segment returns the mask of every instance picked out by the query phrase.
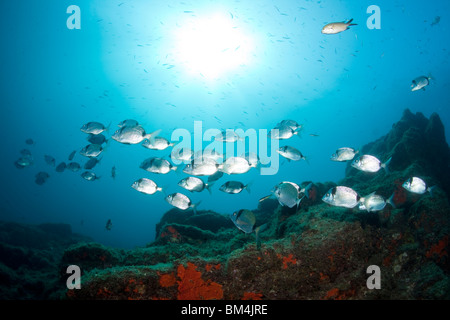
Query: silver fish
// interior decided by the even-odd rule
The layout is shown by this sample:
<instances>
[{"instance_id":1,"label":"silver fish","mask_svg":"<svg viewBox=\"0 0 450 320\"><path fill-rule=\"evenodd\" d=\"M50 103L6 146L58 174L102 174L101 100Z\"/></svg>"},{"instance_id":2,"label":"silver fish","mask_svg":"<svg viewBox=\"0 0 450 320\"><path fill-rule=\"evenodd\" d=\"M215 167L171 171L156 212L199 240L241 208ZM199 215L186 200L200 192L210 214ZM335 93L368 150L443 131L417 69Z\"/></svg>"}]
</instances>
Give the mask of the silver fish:
<instances>
[{"instance_id":1,"label":"silver fish","mask_svg":"<svg viewBox=\"0 0 450 320\"><path fill-rule=\"evenodd\" d=\"M214 174L218 171L219 167L219 164L213 160L204 159L203 161L199 161L194 159L190 164L187 164L183 170L183 172L191 175L198 176L209 176Z\"/></svg>"},{"instance_id":2,"label":"silver fish","mask_svg":"<svg viewBox=\"0 0 450 320\"><path fill-rule=\"evenodd\" d=\"M359 151L352 148L347 147L343 147L338 149L337 148L336 153L335 153L331 156L331 160L334 161L347 161L352 160Z\"/></svg>"},{"instance_id":3,"label":"silver fish","mask_svg":"<svg viewBox=\"0 0 450 320\"><path fill-rule=\"evenodd\" d=\"M202 179L195 177L188 177L183 179L178 182L178 186L179 186L189 191L194 192L200 192L206 189L210 194L211 192L210 187L211 189L212 185L213 184L205 184Z\"/></svg>"},{"instance_id":4,"label":"silver fish","mask_svg":"<svg viewBox=\"0 0 450 320\"><path fill-rule=\"evenodd\" d=\"M87 171L86 171L81 174L81 175L85 180L92 181L100 179L100 177L95 174L95 173Z\"/></svg>"},{"instance_id":5,"label":"silver fish","mask_svg":"<svg viewBox=\"0 0 450 320\"><path fill-rule=\"evenodd\" d=\"M79 164L76 162L71 162L67 165L67 169L71 170L73 172L78 172L81 168L80 164Z\"/></svg>"},{"instance_id":6,"label":"silver fish","mask_svg":"<svg viewBox=\"0 0 450 320\"><path fill-rule=\"evenodd\" d=\"M28 155L24 156L15 161L14 163L17 168L22 169L29 166L33 164L33 159L31 155Z\"/></svg>"},{"instance_id":7,"label":"silver fish","mask_svg":"<svg viewBox=\"0 0 450 320\"><path fill-rule=\"evenodd\" d=\"M416 177L412 177L405 181L401 186L410 192L419 194L423 194L427 192L431 192L429 193L432 194L432 192L435 187L436 186L431 187L427 187L426 183L420 178Z\"/></svg>"},{"instance_id":8,"label":"silver fish","mask_svg":"<svg viewBox=\"0 0 450 320\"><path fill-rule=\"evenodd\" d=\"M247 152L242 155L241 154L241 159L242 158L246 159L251 167L253 167L257 168L260 164L260 159L258 155L256 153L252 152Z\"/></svg>"},{"instance_id":9,"label":"silver fish","mask_svg":"<svg viewBox=\"0 0 450 320\"><path fill-rule=\"evenodd\" d=\"M272 139L283 140L291 138L293 135L297 135L300 133L297 131L293 130L290 126L286 125L279 125L281 126L277 126L268 132L268 137Z\"/></svg>"},{"instance_id":10,"label":"silver fish","mask_svg":"<svg viewBox=\"0 0 450 320\"><path fill-rule=\"evenodd\" d=\"M279 202L281 206L287 206L292 209L294 206L298 206L303 198L304 197L300 197L300 194L305 192L306 188L302 189L296 184L292 182L287 181L283 181L277 185L272 189L271 194L267 196L260 199L259 202L263 201L274 196L276 197Z\"/></svg>"},{"instance_id":11,"label":"silver fish","mask_svg":"<svg viewBox=\"0 0 450 320\"><path fill-rule=\"evenodd\" d=\"M354 26L358 24L356 24L350 23L354 20L352 19L351 19L346 22L336 22L330 23L326 25L322 28L322 34L336 34L344 31L348 29L349 29L350 26Z\"/></svg>"},{"instance_id":12,"label":"silver fish","mask_svg":"<svg viewBox=\"0 0 450 320\"><path fill-rule=\"evenodd\" d=\"M360 198L359 203L359 209L362 210L367 210L367 212L369 212L380 211L384 209L386 205L386 201L385 200L382 196L378 195L374 192L364 197Z\"/></svg>"},{"instance_id":13,"label":"silver fish","mask_svg":"<svg viewBox=\"0 0 450 320\"><path fill-rule=\"evenodd\" d=\"M170 156L173 161L177 160L180 161L191 161L193 157L194 153L190 148L175 148L177 149L173 149Z\"/></svg>"},{"instance_id":14,"label":"silver fish","mask_svg":"<svg viewBox=\"0 0 450 320\"><path fill-rule=\"evenodd\" d=\"M155 193L158 191L162 191L162 188L157 186L157 185L153 180L145 178L141 178L133 183L131 187L138 191L142 193L148 194L150 195Z\"/></svg>"},{"instance_id":15,"label":"silver fish","mask_svg":"<svg viewBox=\"0 0 450 320\"><path fill-rule=\"evenodd\" d=\"M95 144L90 144L86 146L80 151L81 156L82 155L88 157L96 157L101 154L104 149L101 145Z\"/></svg>"},{"instance_id":16,"label":"silver fish","mask_svg":"<svg viewBox=\"0 0 450 320\"><path fill-rule=\"evenodd\" d=\"M200 150L195 153L194 158L195 161L210 160L217 162L223 159L223 154L220 153L213 149L206 149L204 150Z\"/></svg>"},{"instance_id":17,"label":"silver fish","mask_svg":"<svg viewBox=\"0 0 450 320\"><path fill-rule=\"evenodd\" d=\"M229 181L225 183L219 188L219 190L229 194L236 194L240 193L240 192L245 189L249 194L251 192L250 189L251 184L244 185L244 184L238 181Z\"/></svg>"},{"instance_id":18,"label":"silver fish","mask_svg":"<svg viewBox=\"0 0 450 320\"><path fill-rule=\"evenodd\" d=\"M218 180L223 176L223 172L219 171L215 171L217 172L212 175L208 176L208 182L213 182Z\"/></svg>"},{"instance_id":19,"label":"silver fish","mask_svg":"<svg viewBox=\"0 0 450 320\"><path fill-rule=\"evenodd\" d=\"M248 161L244 158L240 157L231 157L226 159L224 163L219 166L219 170L230 175L231 174L242 174L248 172L252 167Z\"/></svg>"},{"instance_id":20,"label":"silver fish","mask_svg":"<svg viewBox=\"0 0 450 320\"><path fill-rule=\"evenodd\" d=\"M353 167L359 170L366 172L377 172L382 168L384 168L387 173L389 172L388 166L391 160L391 158L388 159L385 163L381 163L381 161L375 157L371 155L363 155L358 158L354 160L353 161L351 165Z\"/></svg>"},{"instance_id":21,"label":"silver fish","mask_svg":"<svg viewBox=\"0 0 450 320\"><path fill-rule=\"evenodd\" d=\"M360 198L356 191L348 187L342 186L337 186L332 188L323 196L322 201L331 205L349 208L354 208L359 202Z\"/></svg>"},{"instance_id":22,"label":"silver fish","mask_svg":"<svg viewBox=\"0 0 450 320\"><path fill-rule=\"evenodd\" d=\"M138 125L139 126L124 126L117 130L112 137L115 141L125 144L137 144L141 142L145 139L150 139L158 134L160 130L146 135L146 133L143 127Z\"/></svg>"},{"instance_id":23,"label":"silver fish","mask_svg":"<svg viewBox=\"0 0 450 320\"><path fill-rule=\"evenodd\" d=\"M108 127L106 127L102 124L98 122L87 122L89 123L84 124L80 129L82 132L90 134L99 134L103 132L104 131L108 130Z\"/></svg>"},{"instance_id":24,"label":"silver fish","mask_svg":"<svg viewBox=\"0 0 450 320\"><path fill-rule=\"evenodd\" d=\"M185 209L191 208L195 211L196 211L196 207L201 203L193 204L191 201L186 195L179 193L174 193L167 196L166 196L165 200L171 205L182 210L187 210Z\"/></svg>"},{"instance_id":25,"label":"silver fish","mask_svg":"<svg viewBox=\"0 0 450 320\"><path fill-rule=\"evenodd\" d=\"M425 87L429 85L432 78L429 75L428 77L424 76L419 76L421 77L418 77L413 80L412 79L411 87L411 91L425 90Z\"/></svg>"},{"instance_id":26,"label":"silver fish","mask_svg":"<svg viewBox=\"0 0 450 320\"><path fill-rule=\"evenodd\" d=\"M301 130L303 127L303 125L297 123L296 121L292 120L283 120L279 123L278 123L276 127L287 126L291 128L292 130L297 131Z\"/></svg>"},{"instance_id":27,"label":"silver fish","mask_svg":"<svg viewBox=\"0 0 450 320\"><path fill-rule=\"evenodd\" d=\"M306 160L307 158L297 149L293 147L289 146L284 146L275 151L290 161L292 160L293 161Z\"/></svg>"},{"instance_id":28,"label":"silver fish","mask_svg":"<svg viewBox=\"0 0 450 320\"><path fill-rule=\"evenodd\" d=\"M164 150L169 147L173 146L174 144L169 142L168 140L162 137L155 137L151 139L145 139L142 144L143 147L153 150Z\"/></svg>"},{"instance_id":29,"label":"silver fish","mask_svg":"<svg viewBox=\"0 0 450 320\"><path fill-rule=\"evenodd\" d=\"M214 139L215 141L226 142L232 142L240 141L244 140L237 134L236 134L234 130L222 130L222 132L216 135Z\"/></svg>"},{"instance_id":30,"label":"silver fish","mask_svg":"<svg viewBox=\"0 0 450 320\"><path fill-rule=\"evenodd\" d=\"M149 172L160 174L166 174L170 172L171 171L176 171L178 167L174 166L168 161L164 159L155 157L152 157L145 160L141 163L140 168L141 168Z\"/></svg>"}]
</instances>

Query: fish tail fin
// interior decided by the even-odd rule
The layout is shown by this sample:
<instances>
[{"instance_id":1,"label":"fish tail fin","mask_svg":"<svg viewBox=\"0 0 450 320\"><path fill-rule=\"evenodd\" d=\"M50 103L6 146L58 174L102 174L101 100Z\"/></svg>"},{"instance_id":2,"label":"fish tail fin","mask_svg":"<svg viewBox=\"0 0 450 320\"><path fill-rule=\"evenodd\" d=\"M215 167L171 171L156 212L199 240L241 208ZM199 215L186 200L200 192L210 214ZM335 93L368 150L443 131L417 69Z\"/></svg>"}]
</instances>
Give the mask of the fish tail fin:
<instances>
[{"instance_id":1,"label":"fish tail fin","mask_svg":"<svg viewBox=\"0 0 450 320\"><path fill-rule=\"evenodd\" d=\"M197 213L197 208L201 203L203 201L200 201L196 203L191 205L191 208L193 209L195 216Z\"/></svg>"},{"instance_id":2,"label":"fish tail fin","mask_svg":"<svg viewBox=\"0 0 450 320\"><path fill-rule=\"evenodd\" d=\"M386 162L381 164L381 167L384 168L384 169L387 175L388 174L390 173L389 167L388 167L392 159L392 157L390 157Z\"/></svg>"},{"instance_id":3,"label":"fish tail fin","mask_svg":"<svg viewBox=\"0 0 450 320\"><path fill-rule=\"evenodd\" d=\"M246 185L245 184L244 189L246 189L246 190L250 195L251 192L250 187L252 186L253 182L254 181L250 182Z\"/></svg>"},{"instance_id":4,"label":"fish tail fin","mask_svg":"<svg viewBox=\"0 0 450 320\"><path fill-rule=\"evenodd\" d=\"M110 130L112 122L110 121L108 125L106 126L105 130L109 135L110 131Z\"/></svg>"},{"instance_id":5,"label":"fish tail fin","mask_svg":"<svg viewBox=\"0 0 450 320\"><path fill-rule=\"evenodd\" d=\"M296 211L298 211L300 204L300 203L303 199L305 196L305 194L303 197L299 198L296 202Z\"/></svg>"},{"instance_id":6,"label":"fish tail fin","mask_svg":"<svg viewBox=\"0 0 450 320\"><path fill-rule=\"evenodd\" d=\"M207 184L205 184L205 188L206 188L210 195L212 195L212 193L211 189L214 184L214 182Z\"/></svg>"},{"instance_id":7,"label":"fish tail fin","mask_svg":"<svg viewBox=\"0 0 450 320\"><path fill-rule=\"evenodd\" d=\"M256 243L257 250L260 250L261 246L260 235L260 233L266 229L267 229L268 225L268 223L264 223L266 224L261 225L255 229Z\"/></svg>"},{"instance_id":8,"label":"fish tail fin","mask_svg":"<svg viewBox=\"0 0 450 320\"><path fill-rule=\"evenodd\" d=\"M162 130L163 129L159 129L151 133L145 135L144 138L144 139L148 139L152 142L153 142L155 137L159 135L159 134Z\"/></svg>"},{"instance_id":9,"label":"fish tail fin","mask_svg":"<svg viewBox=\"0 0 450 320\"><path fill-rule=\"evenodd\" d=\"M433 197L433 190L438 186L435 185L431 187L426 188L428 189L427 190L430 194L431 197Z\"/></svg>"},{"instance_id":10,"label":"fish tail fin","mask_svg":"<svg viewBox=\"0 0 450 320\"><path fill-rule=\"evenodd\" d=\"M310 161L308 160L310 160L310 156L302 156L301 160L302 159L306 161L308 165L310 165Z\"/></svg>"},{"instance_id":11,"label":"fish tail fin","mask_svg":"<svg viewBox=\"0 0 450 320\"><path fill-rule=\"evenodd\" d=\"M395 203L394 200L395 192L393 192L391 196L386 200L386 203L390 204L395 210L397 208Z\"/></svg>"},{"instance_id":12,"label":"fish tail fin","mask_svg":"<svg viewBox=\"0 0 450 320\"><path fill-rule=\"evenodd\" d=\"M352 23L353 19L353 18L349 20L345 23L349 26L353 26L358 24L356 24Z\"/></svg>"}]
</instances>

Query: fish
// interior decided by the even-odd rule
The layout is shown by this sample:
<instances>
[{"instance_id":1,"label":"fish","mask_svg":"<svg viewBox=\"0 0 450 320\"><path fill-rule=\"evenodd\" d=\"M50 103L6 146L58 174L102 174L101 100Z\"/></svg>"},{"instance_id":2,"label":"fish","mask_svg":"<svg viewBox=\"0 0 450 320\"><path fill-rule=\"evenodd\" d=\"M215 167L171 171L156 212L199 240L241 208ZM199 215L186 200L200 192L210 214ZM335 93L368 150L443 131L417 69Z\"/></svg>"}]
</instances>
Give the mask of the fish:
<instances>
[{"instance_id":1,"label":"fish","mask_svg":"<svg viewBox=\"0 0 450 320\"><path fill-rule=\"evenodd\" d=\"M330 159L333 161L349 161L354 159L355 155L359 153L359 150L356 150L352 148L347 147L343 147L338 149L337 149L335 153L333 154L332 155Z\"/></svg>"},{"instance_id":2,"label":"fish","mask_svg":"<svg viewBox=\"0 0 450 320\"><path fill-rule=\"evenodd\" d=\"M75 150L71 152L68 158L69 161L72 161L76 153L76 150Z\"/></svg>"},{"instance_id":3,"label":"fish","mask_svg":"<svg viewBox=\"0 0 450 320\"><path fill-rule=\"evenodd\" d=\"M260 247L260 232L264 231L268 227L268 223L255 227L256 223L256 219L255 214L250 210L246 209L242 209L229 215L231 220L237 228L245 233L249 234L250 233L255 232L257 248L259 251Z\"/></svg>"},{"instance_id":4,"label":"fish","mask_svg":"<svg viewBox=\"0 0 450 320\"><path fill-rule=\"evenodd\" d=\"M420 76L412 80L411 86L411 91L417 91L423 89L421 90L425 91L425 87L429 85L432 78L431 76L425 77L427 76Z\"/></svg>"},{"instance_id":5,"label":"fish","mask_svg":"<svg viewBox=\"0 0 450 320\"><path fill-rule=\"evenodd\" d=\"M85 163L83 168L87 170L91 170L92 169L100 162L102 158L98 159L99 158L92 157Z\"/></svg>"},{"instance_id":6,"label":"fish","mask_svg":"<svg viewBox=\"0 0 450 320\"><path fill-rule=\"evenodd\" d=\"M208 180L206 181L210 182L213 182L218 180L223 176L223 172L219 171L216 171L215 173L209 176L208 175Z\"/></svg>"},{"instance_id":7,"label":"fish","mask_svg":"<svg viewBox=\"0 0 450 320\"><path fill-rule=\"evenodd\" d=\"M268 137L272 139L283 140L288 139L295 135L299 135L299 131L297 131L293 130L290 126L284 125L280 125L282 126L277 126L268 132Z\"/></svg>"},{"instance_id":8,"label":"fish","mask_svg":"<svg viewBox=\"0 0 450 320\"><path fill-rule=\"evenodd\" d=\"M157 186L157 185L153 180L145 178L141 178L133 183L131 187L139 192L151 195L157 192L158 191L162 191L162 188Z\"/></svg>"},{"instance_id":9,"label":"fish","mask_svg":"<svg viewBox=\"0 0 450 320\"><path fill-rule=\"evenodd\" d=\"M116 168L114 165L111 170L111 176L114 180L116 176Z\"/></svg>"},{"instance_id":10,"label":"fish","mask_svg":"<svg viewBox=\"0 0 450 320\"><path fill-rule=\"evenodd\" d=\"M353 19L351 19L345 22L336 22L330 23L324 26L322 29L321 33L324 34L337 34L346 30L349 29L350 26L354 26L358 24L356 24L352 23Z\"/></svg>"},{"instance_id":11,"label":"fish","mask_svg":"<svg viewBox=\"0 0 450 320\"><path fill-rule=\"evenodd\" d=\"M296 131L301 130L303 127L303 125L299 124L294 120L283 120L277 124L276 127L288 126L289 127L293 130Z\"/></svg>"},{"instance_id":12,"label":"fish","mask_svg":"<svg viewBox=\"0 0 450 320\"><path fill-rule=\"evenodd\" d=\"M240 157L231 157L226 159L224 163L219 166L219 170L230 175L231 174L242 174L248 172L252 167L248 161L244 158Z\"/></svg>"},{"instance_id":13,"label":"fish","mask_svg":"<svg viewBox=\"0 0 450 320\"><path fill-rule=\"evenodd\" d=\"M28 145L33 145L34 143L33 139L29 138L27 139L26 139L25 143Z\"/></svg>"},{"instance_id":14,"label":"fish","mask_svg":"<svg viewBox=\"0 0 450 320\"><path fill-rule=\"evenodd\" d=\"M206 189L211 195L211 188L214 184L205 184L202 179L195 177L188 177L183 179L178 182L178 186L179 186L189 191L194 192L200 192Z\"/></svg>"},{"instance_id":15,"label":"fish","mask_svg":"<svg viewBox=\"0 0 450 320\"><path fill-rule=\"evenodd\" d=\"M71 170L73 172L78 172L81 168L80 164L76 162L71 162L67 165L67 169Z\"/></svg>"},{"instance_id":16,"label":"fish","mask_svg":"<svg viewBox=\"0 0 450 320\"><path fill-rule=\"evenodd\" d=\"M169 204L179 209L184 210L191 208L195 211L193 212L196 213L196 209L200 202L196 204L193 204L189 198L185 195L181 193L174 193L166 196L165 199Z\"/></svg>"},{"instance_id":17,"label":"fish","mask_svg":"<svg viewBox=\"0 0 450 320\"><path fill-rule=\"evenodd\" d=\"M122 121L117 125L120 127L126 127L124 126L132 127L139 126L139 125L138 121L137 121L133 119L127 119Z\"/></svg>"},{"instance_id":18,"label":"fish","mask_svg":"<svg viewBox=\"0 0 450 320\"><path fill-rule=\"evenodd\" d=\"M385 207L387 202L385 200L382 196L378 195L374 192L364 197L361 197L359 201L359 210L367 210L367 212L382 211Z\"/></svg>"},{"instance_id":19,"label":"fish","mask_svg":"<svg viewBox=\"0 0 450 320\"><path fill-rule=\"evenodd\" d=\"M328 192L323 196L322 201L331 205L336 206L349 208L353 208L358 204L360 200L360 196L351 188L344 186L337 186L328 190Z\"/></svg>"},{"instance_id":20,"label":"fish","mask_svg":"<svg viewBox=\"0 0 450 320\"><path fill-rule=\"evenodd\" d=\"M436 16L431 24L431 26L433 26L439 24L441 18L439 17L441 16Z\"/></svg>"},{"instance_id":21,"label":"fish","mask_svg":"<svg viewBox=\"0 0 450 320\"><path fill-rule=\"evenodd\" d=\"M302 189L295 183L287 181L283 181L277 185L272 189L271 194L260 199L259 202L263 201L274 196L277 197L276 198L282 206L287 206L292 209L295 205L298 209L300 203L303 198L300 197L300 193L304 193L307 189Z\"/></svg>"},{"instance_id":22,"label":"fish","mask_svg":"<svg viewBox=\"0 0 450 320\"><path fill-rule=\"evenodd\" d=\"M150 139L161 131L159 130L149 134L147 134L142 126L138 125L139 126L123 126L113 134L112 139L120 143L127 144L136 144L141 143L145 139Z\"/></svg>"},{"instance_id":23,"label":"fish","mask_svg":"<svg viewBox=\"0 0 450 320\"><path fill-rule=\"evenodd\" d=\"M209 176L213 175L218 171L220 166L216 161L212 160L205 159L202 161L194 159L190 164L188 164L184 167L183 172L194 176Z\"/></svg>"},{"instance_id":24,"label":"fish","mask_svg":"<svg viewBox=\"0 0 450 320\"><path fill-rule=\"evenodd\" d=\"M222 130L221 133L217 134L214 138L215 141L224 142L230 142L243 141L243 137L242 139L238 134L236 134L234 130Z\"/></svg>"},{"instance_id":25,"label":"fish","mask_svg":"<svg viewBox=\"0 0 450 320\"><path fill-rule=\"evenodd\" d=\"M98 122L89 122L85 124L79 129L83 132L89 134L99 134L103 132L108 130L109 126L107 127L106 127L102 124Z\"/></svg>"},{"instance_id":26,"label":"fish","mask_svg":"<svg viewBox=\"0 0 450 320\"><path fill-rule=\"evenodd\" d=\"M241 159L242 158L246 159L251 167L253 167L258 168L260 164L260 159L258 155L256 153L252 152L247 152L242 155L241 154Z\"/></svg>"},{"instance_id":27,"label":"fish","mask_svg":"<svg viewBox=\"0 0 450 320\"><path fill-rule=\"evenodd\" d=\"M90 181L94 181L99 179L101 178L94 173L89 171L86 171L81 174L81 175L84 179Z\"/></svg>"},{"instance_id":28,"label":"fish","mask_svg":"<svg viewBox=\"0 0 450 320\"><path fill-rule=\"evenodd\" d=\"M237 181L228 181L222 185L219 189L221 191L230 194L236 194L240 193L240 192L245 189L248 193L252 192L250 190L251 183L245 185L241 182Z\"/></svg>"},{"instance_id":29,"label":"fish","mask_svg":"<svg viewBox=\"0 0 450 320\"><path fill-rule=\"evenodd\" d=\"M162 137L155 137L151 139L144 139L144 140L142 144L143 147L153 150L164 150L169 147L173 146L174 144L169 142L168 140Z\"/></svg>"},{"instance_id":30,"label":"fish","mask_svg":"<svg viewBox=\"0 0 450 320\"><path fill-rule=\"evenodd\" d=\"M168 161L162 158L152 157L145 160L141 163L140 168L145 170L149 172L160 174L166 174L170 172L171 171L175 171L179 168L175 166L174 166Z\"/></svg>"},{"instance_id":31,"label":"fish","mask_svg":"<svg viewBox=\"0 0 450 320\"><path fill-rule=\"evenodd\" d=\"M47 172L42 172L42 171L38 173L37 173L35 177L35 183L39 185L43 185L50 176Z\"/></svg>"},{"instance_id":32,"label":"fish","mask_svg":"<svg viewBox=\"0 0 450 320\"><path fill-rule=\"evenodd\" d=\"M204 149L206 150L201 150L197 151L194 155L194 160L196 161L211 160L217 162L223 159L223 154L220 153L213 149Z\"/></svg>"},{"instance_id":33,"label":"fish","mask_svg":"<svg viewBox=\"0 0 450 320\"><path fill-rule=\"evenodd\" d=\"M176 160L181 161L188 161L190 162L192 160L194 153L190 148L176 148L178 149L173 149L170 156L173 162L174 161Z\"/></svg>"},{"instance_id":34,"label":"fish","mask_svg":"<svg viewBox=\"0 0 450 320\"><path fill-rule=\"evenodd\" d=\"M307 160L307 158L297 149L293 147L289 146L284 146L275 151L290 161L293 160L291 161Z\"/></svg>"},{"instance_id":35,"label":"fish","mask_svg":"<svg viewBox=\"0 0 450 320\"><path fill-rule=\"evenodd\" d=\"M54 167L56 162L55 158L51 157L53 156L46 155L44 156L45 162L49 165L50 165Z\"/></svg>"},{"instance_id":36,"label":"fish","mask_svg":"<svg viewBox=\"0 0 450 320\"><path fill-rule=\"evenodd\" d=\"M56 172L64 172L67 166L65 162L61 162L56 168Z\"/></svg>"},{"instance_id":37,"label":"fish","mask_svg":"<svg viewBox=\"0 0 450 320\"><path fill-rule=\"evenodd\" d=\"M90 144L86 146L80 151L80 153L81 155L87 157L96 157L101 154L104 149L101 145L95 144Z\"/></svg>"},{"instance_id":38,"label":"fish","mask_svg":"<svg viewBox=\"0 0 450 320\"><path fill-rule=\"evenodd\" d=\"M15 161L14 163L17 168L22 169L26 167L31 166L33 163L33 159L31 155L27 155L25 156L24 156Z\"/></svg>"},{"instance_id":39,"label":"fish","mask_svg":"<svg viewBox=\"0 0 450 320\"><path fill-rule=\"evenodd\" d=\"M22 149L20 152L21 155L25 157L31 157L32 155L31 151L27 149Z\"/></svg>"},{"instance_id":40,"label":"fish","mask_svg":"<svg viewBox=\"0 0 450 320\"><path fill-rule=\"evenodd\" d=\"M389 171L388 166L392 158L389 158L385 163L381 163L381 161L375 157L371 155L363 155L351 162L351 166L359 170L366 172L373 172L371 173L377 172L382 168L384 168L387 174Z\"/></svg>"},{"instance_id":41,"label":"fish","mask_svg":"<svg viewBox=\"0 0 450 320\"><path fill-rule=\"evenodd\" d=\"M107 142L108 141L105 136L101 133L97 134L94 134L90 133L87 138L88 141L93 144L97 144L100 145Z\"/></svg>"},{"instance_id":42,"label":"fish","mask_svg":"<svg viewBox=\"0 0 450 320\"><path fill-rule=\"evenodd\" d=\"M402 185L402 187L408 191L414 193L419 194L423 194L430 191L430 195L434 195L432 193L434 189L437 186L427 187L425 181L418 177L412 177L405 181Z\"/></svg>"},{"instance_id":43,"label":"fish","mask_svg":"<svg viewBox=\"0 0 450 320\"><path fill-rule=\"evenodd\" d=\"M106 225L105 224L105 229L109 231L112 229L112 223L111 219L108 219Z\"/></svg>"}]
</instances>

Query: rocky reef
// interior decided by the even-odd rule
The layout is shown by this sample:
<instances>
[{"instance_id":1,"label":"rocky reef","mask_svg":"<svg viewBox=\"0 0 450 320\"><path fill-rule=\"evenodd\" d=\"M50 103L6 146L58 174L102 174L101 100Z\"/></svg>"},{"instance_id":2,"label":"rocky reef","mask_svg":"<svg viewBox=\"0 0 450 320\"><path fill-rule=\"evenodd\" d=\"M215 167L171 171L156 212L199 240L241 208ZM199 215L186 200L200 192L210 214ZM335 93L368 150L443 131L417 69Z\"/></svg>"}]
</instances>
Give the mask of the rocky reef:
<instances>
[{"instance_id":1,"label":"rocky reef","mask_svg":"<svg viewBox=\"0 0 450 320\"><path fill-rule=\"evenodd\" d=\"M109 248L93 242L79 242L67 246L62 253L46 263L55 266L53 281L65 284L67 265L78 265L82 272L80 290L64 290L64 299L162 300L239 299L245 300L342 299L450 299L449 221L450 213L449 197L450 187L450 150L445 140L444 127L438 115L434 114L428 119L420 113L414 114L407 110L387 135L363 147L359 153L373 155L384 161L390 158L389 173L382 171L371 174L359 171L348 165L345 178L337 184L352 187L362 196L374 192L386 198L392 197L395 206L387 205L382 211L370 212L331 206L321 201L323 194L336 184L331 182L315 182L309 198L302 201L298 210L280 206L276 200L262 201L254 211L258 226L267 223L268 227L261 233L261 248L257 248L254 234L246 234L237 229L228 217L209 211L184 211L173 209L167 212L156 227L157 239L145 247L128 250ZM419 176L429 184L437 186L433 194L413 195L400 186L411 176ZM8 260L15 253L0 254L0 283L5 284L13 281L10 276L12 266ZM379 266L381 289L368 289L368 266ZM5 250L2 237L0 250ZM45 294L46 299L56 295Z\"/></svg>"}]
</instances>

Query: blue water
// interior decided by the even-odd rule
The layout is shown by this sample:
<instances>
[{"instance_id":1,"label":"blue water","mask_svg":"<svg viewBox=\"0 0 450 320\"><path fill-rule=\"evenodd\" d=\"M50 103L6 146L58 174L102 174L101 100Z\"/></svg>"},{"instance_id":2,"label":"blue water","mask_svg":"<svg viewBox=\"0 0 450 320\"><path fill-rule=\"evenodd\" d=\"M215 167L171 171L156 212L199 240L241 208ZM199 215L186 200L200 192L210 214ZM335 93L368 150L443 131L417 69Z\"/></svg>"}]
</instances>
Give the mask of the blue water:
<instances>
[{"instance_id":1,"label":"blue water","mask_svg":"<svg viewBox=\"0 0 450 320\"><path fill-rule=\"evenodd\" d=\"M2 42L1 59L1 170L0 219L25 223L61 222L70 224L74 232L85 234L106 245L128 248L145 245L155 239L155 225L166 211L172 208L164 199L164 194L144 195L131 188L132 182L143 177L152 178L169 193L182 191L195 202L202 201L198 209L209 209L226 214L244 208L255 209L260 198L268 194L273 186L282 181L337 181L343 177L345 164L329 161L330 156L339 147L348 146L357 148L382 136L399 120L405 107L429 117L434 111L439 114L449 134L449 51L447 37L450 26L449 1L265 1L128 1L124 0L84 1L28 1L18 0L4 2L0 30ZM117 123L125 119L137 119L148 132L162 129L160 135L170 139L174 129L183 128L193 132L194 121L202 121L202 129L271 129L282 119L293 119L305 126L302 135L279 143L297 147L310 161L282 162L277 174L262 176L254 169L244 175L225 177L217 182L210 196L207 192L191 194L175 184L187 174L158 175L145 172L138 166L144 159L154 156L168 157L171 150L151 151L139 145L124 145L111 140L100 164L91 171L102 177L90 183L71 171L60 173L44 162L44 154L53 155L58 163L66 160L70 153L87 145L86 136L79 128L85 123L95 120L110 126L108 137L117 129ZM252 181L251 193L225 194L217 189L227 180ZM328 23L352 19L358 25L336 35L321 35L321 28ZM370 16L366 11L371 4L381 8L381 29L369 29L365 23ZM411 79L430 73L434 78L425 91L410 92ZM71 4L80 7L80 29L69 29L66 22L72 14L65 12ZM14 165L24 147L32 152L34 165L18 170ZM51 176L42 187L34 183L35 173L46 170ZM77 153L74 160L83 165L88 160ZM108 232L104 226L109 218L114 226ZM113 166L117 169L116 180L112 179L110 173ZM35 143L30 146L24 142L31 137ZM441 21L432 25L438 15ZM219 26L210 24L218 20Z\"/></svg>"}]
</instances>

